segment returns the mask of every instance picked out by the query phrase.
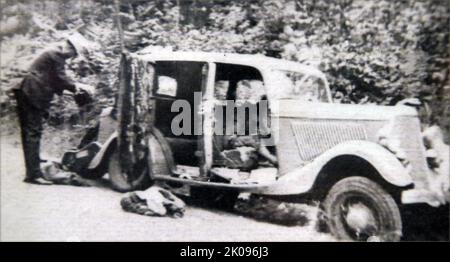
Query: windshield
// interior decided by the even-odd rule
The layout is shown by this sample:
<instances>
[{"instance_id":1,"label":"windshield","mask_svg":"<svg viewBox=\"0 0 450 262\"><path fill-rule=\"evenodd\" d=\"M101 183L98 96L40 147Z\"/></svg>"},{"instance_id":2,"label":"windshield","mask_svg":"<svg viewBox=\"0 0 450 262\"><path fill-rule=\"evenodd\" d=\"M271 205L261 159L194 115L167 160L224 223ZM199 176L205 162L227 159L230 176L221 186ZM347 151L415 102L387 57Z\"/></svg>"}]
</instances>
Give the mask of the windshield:
<instances>
[{"instance_id":1,"label":"windshield","mask_svg":"<svg viewBox=\"0 0 450 262\"><path fill-rule=\"evenodd\" d=\"M298 72L285 71L277 70L273 72L273 77L274 85L270 91L272 97L276 99L293 99L312 102L330 102L327 86L323 78L307 74L303 74Z\"/></svg>"}]
</instances>

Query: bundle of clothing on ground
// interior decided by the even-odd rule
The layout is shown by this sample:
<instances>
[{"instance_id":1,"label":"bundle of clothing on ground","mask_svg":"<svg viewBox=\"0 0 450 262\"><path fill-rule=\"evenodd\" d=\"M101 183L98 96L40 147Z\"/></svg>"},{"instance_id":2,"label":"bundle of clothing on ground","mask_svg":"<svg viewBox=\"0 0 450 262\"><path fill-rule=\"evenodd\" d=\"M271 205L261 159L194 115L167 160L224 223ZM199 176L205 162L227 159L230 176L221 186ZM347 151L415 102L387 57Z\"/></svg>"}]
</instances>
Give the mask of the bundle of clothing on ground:
<instances>
[{"instance_id":1,"label":"bundle of clothing on ground","mask_svg":"<svg viewBox=\"0 0 450 262\"><path fill-rule=\"evenodd\" d=\"M185 203L181 199L177 197L169 191L157 186L153 186L148 189L144 191L138 191L127 193L126 196L121 199L121 206L124 211L138 214L148 216L166 216L174 218L180 218L184 216L185 208Z\"/></svg>"}]
</instances>

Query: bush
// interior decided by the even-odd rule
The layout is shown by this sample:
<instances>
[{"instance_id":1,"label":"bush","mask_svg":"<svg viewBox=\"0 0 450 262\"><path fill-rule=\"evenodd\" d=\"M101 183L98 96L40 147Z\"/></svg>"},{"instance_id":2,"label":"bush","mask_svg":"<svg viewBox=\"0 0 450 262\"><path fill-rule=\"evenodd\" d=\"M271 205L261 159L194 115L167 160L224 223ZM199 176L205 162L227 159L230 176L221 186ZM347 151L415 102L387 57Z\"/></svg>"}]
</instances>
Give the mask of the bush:
<instances>
[{"instance_id":1,"label":"bush","mask_svg":"<svg viewBox=\"0 0 450 262\"><path fill-rule=\"evenodd\" d=\"M342 103L371 103L391 105L405 98L416 97L429 104L430 113L423 114L422 121L428 124L438 124L445 129L449 129L448 107L444 97L449 97L449 57L448 50L449 28L449 2L444 0L378 1L352 0L257 0L235 1L213 0L179 1L161 1L121 0L120 12L125 34L125 47L133 52L149 45L171 47L175 50L207 51L249 53L259 53L301 62L318 67L326 73L336 100ZM86 82L97 86L99 106L103 106L114 97L116 87L112 76L116 76L120 45L116 27L113 1L96 0L82 1L59 1L45 0L34 6L27 1L21 1L33 17L47 18L47 26L32 25L28 32L22 32L22 40L17 42L18 34L2 40L4 46L15 45L16 57L26 57L52 41L58 40L58 30L52 31L47 27L74 28L80 26L79 31L88 38L101 44L101 49L97 50L90 65L101 61L103 66L90 73L91 79ZM2 62L2 82L8 82L14 76L11 64ZM77 70L81 67L72 66L75 79L86 81ZM25 45L21 44L23 39L31 42Z\"/></svg>"}]
</instances>

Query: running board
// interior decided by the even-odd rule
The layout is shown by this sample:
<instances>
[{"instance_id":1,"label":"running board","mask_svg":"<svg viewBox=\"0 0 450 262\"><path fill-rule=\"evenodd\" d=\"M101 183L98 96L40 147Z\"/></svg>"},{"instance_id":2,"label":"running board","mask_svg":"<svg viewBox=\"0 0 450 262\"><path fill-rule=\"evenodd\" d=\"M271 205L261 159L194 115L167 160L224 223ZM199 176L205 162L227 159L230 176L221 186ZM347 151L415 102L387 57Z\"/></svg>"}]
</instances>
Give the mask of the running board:
<instances>
[{"instance_id":1,"label":"running board","mask_svg":"<svg viewBox=\"0 0 450 262\"><path fill-rule=\"evenodd\" d=\"M192 186L200 186L214 188L227 189L232 190L247 191L264 190L274 183L258 184L230 184L215 182L202 181L184 178L179 178L173 177L169 175L154 175L152 179L171 182L175 182L185 184Z\"/></svg>"}]
</instances>

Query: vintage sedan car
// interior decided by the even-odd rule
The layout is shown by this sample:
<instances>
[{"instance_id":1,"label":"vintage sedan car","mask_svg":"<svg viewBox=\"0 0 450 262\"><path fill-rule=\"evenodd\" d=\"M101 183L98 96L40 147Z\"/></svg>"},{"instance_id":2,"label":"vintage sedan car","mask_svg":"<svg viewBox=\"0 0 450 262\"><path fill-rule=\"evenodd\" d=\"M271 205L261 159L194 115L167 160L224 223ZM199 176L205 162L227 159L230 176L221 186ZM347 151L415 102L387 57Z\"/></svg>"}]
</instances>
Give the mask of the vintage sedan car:
<instances>
[{"instance_id":1,"label":"vintage sedan car","mask_svg":"<svg viewBox=\"0 0 450 262\"><path fill-rule=\"evenodd\" d=\"M416 109L405 105L391 106L340 104L334 103L326 77L320 70L298 63L257 55L216 53L161 51L123 55L121 67L121 84L117 108L105 110L92 141L80 151L67 153L63 162L67 169L75 170L85 177L98 178L108 173L114 189L122 192L147 188L152 181L181 194L189 195L192 190L198 188L234 192L246 192L268 196L276 196L288 200L292 197L307 196L321 201L328 226L334 235L342 239L366 240L372 236L392 240L399 240L402 234L402 220L399 206L415 203L427 203L433 206L445 204L449 177L440 178L442 191L431 190L430 185L440 176L433 173L427 162L426 150L421 133L421 126ZM242 81L257 82L268 105L268 121L271 127L267 149L277 157L277 165L262 165L244 171L217 164L214 141L217 134L211 131L217 124L217 108L225 104L221 99L235 100L236 89ZM173 130L174 121L181 113L180 103L190 108L191 123L183 123L181 133ZM217 87L222 88L222 98L217 98Z\"/></svg>"}]
</instances>

